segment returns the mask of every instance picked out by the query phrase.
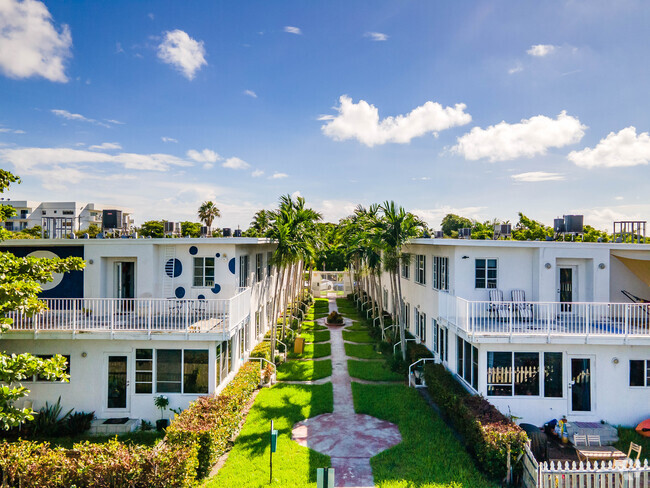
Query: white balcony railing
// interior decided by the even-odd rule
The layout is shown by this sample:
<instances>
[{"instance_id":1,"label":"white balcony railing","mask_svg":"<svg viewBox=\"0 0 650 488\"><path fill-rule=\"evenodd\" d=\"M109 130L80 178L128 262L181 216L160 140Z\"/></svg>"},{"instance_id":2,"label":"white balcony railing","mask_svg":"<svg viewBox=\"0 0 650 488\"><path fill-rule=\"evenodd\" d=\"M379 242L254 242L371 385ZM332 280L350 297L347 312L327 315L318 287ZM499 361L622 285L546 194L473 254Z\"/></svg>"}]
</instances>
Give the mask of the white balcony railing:
<instances>
[{"instance_id":1,"label":"white balcony railing","mask_svg":"<svg viewBox=\"0 0 650 488\"><path fill-rule=\"evenodd\" d=\"M624 337L633 336L650 338L650 304L575 302L508 302L470 301L444 293L438 293L438 301L439 317L469 334L479 336L541 335L609 336Z\"/></svg>"},{"instance_id":2,"label":"white balcony railing","mask_svg":"<svg viewBox=\"0 0 650 488\"><path fill-rule=\"evenodd\" d=\"M127 299L102 298L62 299L43 299L49 309L31 317L21 313L11 313L7 315L14 320L11 331L69 331L77 333L90 332L142 332L153 333L164 332L187 333L228 333L239 325L250 314L250 288L239 289L237 294L230 299L163 299L149 298Z\"/></svg>"}]
</instances>

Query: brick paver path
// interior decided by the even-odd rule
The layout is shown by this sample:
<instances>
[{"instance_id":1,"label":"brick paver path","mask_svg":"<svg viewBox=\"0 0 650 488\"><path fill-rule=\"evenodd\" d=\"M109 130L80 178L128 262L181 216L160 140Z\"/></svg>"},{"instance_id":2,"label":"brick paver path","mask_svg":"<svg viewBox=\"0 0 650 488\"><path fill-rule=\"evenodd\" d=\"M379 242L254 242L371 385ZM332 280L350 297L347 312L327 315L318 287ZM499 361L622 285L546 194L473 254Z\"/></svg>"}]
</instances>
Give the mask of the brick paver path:
<instances>
[{"instance_id":1,"label":"brick paver path","mask_svg":"<svg viewBox=\"0 0 650 488\"><path fill-rule=\"evenodd\" d=\"M375 487L369 458L401 442L401 436L396 425L367 415L355 414L353 404L351 385L351 379L348 373L347 362L342 335L342 327L329 327L331 335L332 365L333 372L330 379L333 385L334 401L334 412L317 416L298 423L293 427L292 438L300 444L330 456L332 466L335 470L336 487ZM329 299L329 311L337 310L335 299ZM351 324L350 320L346 319L346 326ZM318 321L324 324L325 318Z\"/></svg>"}]
</instances>

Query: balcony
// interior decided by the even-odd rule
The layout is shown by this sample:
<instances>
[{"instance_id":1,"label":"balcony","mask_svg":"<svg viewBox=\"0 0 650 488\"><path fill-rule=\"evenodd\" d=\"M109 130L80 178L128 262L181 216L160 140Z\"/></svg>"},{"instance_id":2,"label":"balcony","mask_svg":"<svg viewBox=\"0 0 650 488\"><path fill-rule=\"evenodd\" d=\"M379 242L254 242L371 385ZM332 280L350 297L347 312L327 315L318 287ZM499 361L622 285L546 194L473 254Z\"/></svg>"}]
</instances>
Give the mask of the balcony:
<instances>
[{"instance_id":1,"label":"balcony","mask_svg":"<svg viewBox=\"0 0 650 488\"><path fill-rule=\"evenodd\" d=\"M471 339L483 342L500 342L504 340L522 342L620 343L637 342L650 345L650 304L574 302L507 302L471 301L445 293L438 293L438 314L440 319L462 331Z\"/></svg>"},{"instance_id":2,"label":"balcony","mask_svg":"<svg viewBox=\"0 0 650 488\"><path fill-rule=\"evenodd\" d=\"M10 333L24 335L67 332L80 338L100 338L104 335L113 338L131 337L135 334L154 335L172 335L177 338L179 334L183 334L188 338L206 338L206 334L215 335L215 340L228 339L232 333L250 314L251 288L239 289L236 295L229 299L162 299L150 298L128 299L101 298L65 299L43 299L49 309L30 317L21 313L8 314L14 321Z\"/></svg>"}]
</instances>

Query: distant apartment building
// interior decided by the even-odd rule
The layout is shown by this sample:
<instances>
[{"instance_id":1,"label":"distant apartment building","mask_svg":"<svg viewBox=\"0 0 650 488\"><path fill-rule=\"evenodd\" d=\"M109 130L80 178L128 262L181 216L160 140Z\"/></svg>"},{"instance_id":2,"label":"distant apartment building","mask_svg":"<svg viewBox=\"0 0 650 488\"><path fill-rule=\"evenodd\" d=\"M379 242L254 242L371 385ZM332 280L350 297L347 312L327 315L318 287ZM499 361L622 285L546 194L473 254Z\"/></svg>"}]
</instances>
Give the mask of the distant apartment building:
<instances>
[{"instance_id":1,"label":"distant apartment building","mask_svg":"<svg viewBox=\"0 0 650 488\"><path fill-rule=\"evenodd\" d=\"M16 209L16 215L4 223L6 230L13 231L19 231L38 226L49 230L53 237L61 237L70 233L88 228L91 224L102 225L104 211L116 211L111 214L113 222L113 228L128 231L133 227L133 210L113 205L107 205L92 203L70 202L44 202L21 200L2 200L2 204L11 206Z\"/></svg>"}]
</instances>

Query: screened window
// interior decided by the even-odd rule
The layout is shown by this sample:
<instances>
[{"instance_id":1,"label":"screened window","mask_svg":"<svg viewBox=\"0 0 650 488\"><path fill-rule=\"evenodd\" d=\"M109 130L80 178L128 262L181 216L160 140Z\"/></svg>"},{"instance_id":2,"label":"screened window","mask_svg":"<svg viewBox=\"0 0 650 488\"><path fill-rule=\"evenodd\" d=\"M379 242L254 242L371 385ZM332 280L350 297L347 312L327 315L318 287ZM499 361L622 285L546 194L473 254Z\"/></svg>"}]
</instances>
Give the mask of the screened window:
<instances>
[{"instance_id":1,"label":"screened window","mask_svg":"<svg viewBox=\"0 0 650 488\"><path fill-rule=\"evenodd\" d=\"M214 286L215 266L215 259L211 257L194 257L194 286L199 287L210 287Z\"/></svg>"},{"instance_id":2,"label":"screened window","mask_svg":"<svg viewBox=\"0 0 650 488\"><path fill-rule=\"evenodd\" d=\"M439 290L449 290L449 258L437 256L433 256L433 270L432 275L433 288Z\"/></svg>"},{"instance_id":3,"label":"screened window","mask_svg":"<svg viewBox=\"0 0 650 488\"><path fill-rule=\"evenodd\" d=\"M240 256L240 277L239 287L248 287L249 271L249 256L247 255L245 256Z\"/></svg>"},{"instance_id":4,"label":"screened window","mask_svg":"<svg viewBox=\"0 0 650 488\"><path fill-rule=\"evenodd\" d=\"M273 254L272 252L268 252L267 255L267 276L271 276L272 268L272 258Z\"/></svg>"},{"instance_id":5,"label":"screened window","mask_svg":"<svg viewBox=\"0 0 650 488\"><path fill-rule=\"evenodd\" d=\"M411 256L407 255L402 258L401 263L401 274L402 278L407 279L411 278L410 277L410 257Z\"/></svg>"},{"instance_id":6,"label":"screened window","mask_svg":"<svg viewBox=\"0 0 650 488\"><path fill-rule=\"evenodd\" d=\"M264 270L263 265L263 254L259 253L257 254L256 255L256 271L255 275L256 279L256 283L262 281L264 277L263 274Z\"/></svg>"},{"instance_id":7,"label":"screened window","mask_svg":"<svg viewBox=\"0 0 650 488\"><path fill-rule=\"evenodd\" d=\"M629 385L636 387L650 387L650 360L630 360L629 365L630 365L629 374Z\"/></svg>"},{"instance_id":8,"label":"screened window","mask_svg":"<svg viewBox=\"0 0 650 488\"><path fill-rule=\"evenodd\" d=\"M546 352L544 355L544 397L563 397L563 375L562 352Z\"/></svg>"},{"instance_id":9,"label":"screened window","mask_svg":"<svg viewBox=\"0 0 650 488\"><path fill-rule=\"evenodd\" d=\"M539 380L540 376L539 353L516 352L514 355L514 394L520 396L535 396L539 395L540 388L540 384Z\"/></svg>"},{"instance_id":10,"label":"screened window","mask_svg":"<svg viewBox=\"0 0 650 488\"><path fill-rule=\"evenodd\" d=\"M415 271L415 282L419 284L426 284L426 275L425 271L426 263L426 255L417 255L415 263L416 268Z\"/></svg>"},{"instance_id":11,"label":"screened window","mask_svg":"<svg viewBox=\"0 0 650 488\"><path fill-rule=\"evenodd\" d=\"M421 313L419 314L418 329L417 333L420 340L421 342L426 343L426 315L425 313Z\"/></svg>"},{"instance_id":12,"label":"screened window","mask_svg":"<svg viewBox=\"0 0 650 488\"><path fill-rule=\"evenodd\" d=\"M436 319L432 319L433 344L433 349L434 353L439 354L439 329L438 324Z\"/></svg>"},{"instance_id":13,"label":"screened window","mask_svg":"<svg viewBox=\"0 0 650 488\"><path fill-rule=\"evenodd\" d=\"M497 288L497 259L475 259L475 288Z\"/></svg>"},{"instance_id":14,"label":"screened window","mask_svg":"<svg viewBox=\"0 0 650 488\"><path fill-rule=\"evenodd\" d=\"M156 389L157 393L181 393L182 389L182 350L157 349L156 354Z\"/></svg>"},{"instance_id":15,"label":"screened window","mask_svg":"<svg viewBox=\"0 0 650 488\"><path fill-rule=\"evenodd\" d=\"M488 395L495 396L540 396L540 354L528 352L488 352L488 367L487 372ZM545 353L544 357L548 362L545 372L544 385L549 385L549 389L544 396L552 397L557 395L561 396L562 385L561 383L562 365L561 353Z\"/></svg>"},{"instance_id":16,"label":"screened window","mask_svg":"<svg viewBox=\"0 0 650 488\"><path fill-rule=\"evenodd\" d=\"M135 374L135 394L149 394L153 393L153 349L136 349Z\"/></svg>"},{"instance_id":17,"label":"screened window","mask_svg":"<svg viewBox=\"0 0 650 488\"><path fill-rule=\"evenodd\" d=\"M476 390L478 389L478 349L460 337L457 337L457 374Z\"/></svg>"},{"instance_id":18,"label":"screened window","mask_svg":"<svg viewBox=\"0 0 650 488\"><path fill-rule=\"evenodd\" d=\"M183 393L191 393L208 394L208 350L184 350L183 367Z\"/></svg>"},{"instance_id":19,"label":"screened window","mask_svg":"<svg viewBox=\"0 0 650 488\"><path fill-rule=\"evenodd\" d=\"M63 355L66 361L66 364L64 372L70 376L70 355ZM36 381L59 381L55 379L51 380L48 380L47 376L36 375L33 379ZM55 354L50 354L48 355L35 355L39 358L48 360L54 358Z\"/></svg>"},{"instance_id":20,"label":"screened window","mask_svg":"<svg viewBox=\"0 0 650 488\"><path fill-rule=\"evenodd\" d=\"M448 362L448 331L444 326L439 326L439 341L438 339L439 347L439 357L441 361Z\"/></svg>"},{"instance_id":21,"label":"screened window","mask_svg":"<svg viewBox=\"0 0 650 488\"><path fill-rule=\"evenodd\" d=\"M513 391L512 382L512 352L487 352L487 392L489 396L511 396Z\"/></svg>"}]
</instances>

